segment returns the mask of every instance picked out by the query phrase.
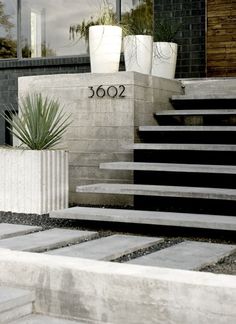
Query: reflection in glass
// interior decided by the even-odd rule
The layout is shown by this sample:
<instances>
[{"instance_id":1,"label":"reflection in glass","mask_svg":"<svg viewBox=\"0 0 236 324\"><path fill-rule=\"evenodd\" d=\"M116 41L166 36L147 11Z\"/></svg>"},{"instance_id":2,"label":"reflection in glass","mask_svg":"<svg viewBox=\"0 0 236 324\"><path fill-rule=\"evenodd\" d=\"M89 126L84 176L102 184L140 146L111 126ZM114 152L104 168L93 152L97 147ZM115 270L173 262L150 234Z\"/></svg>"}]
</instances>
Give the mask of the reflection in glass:
<instances>
[{"instance_id":1,"label":"reflection in glass","mask_svg":"<svg viewBox=\"0 0 236 324\"><path fill-rule=\"evenodd\" d=\"M17 23L17 0L0 0L0 59L15 58L17 57L17 27L16 29Z\"/></svg>"},{"instance_id":2,"label":"reflection in glass","mask_svg":"<svg viewBox=\"0 0 236 324\"><path fill-rule=\"evenodd\" d=\"M82 55L87 53L87 46L85 40L75 41L70 40L69 33L70 27L71 25L80 23L85 19L89 19L96 16L104 0L39 0L22 0L22 11L21 15L22 19L21 33L22 37L21 41L22 45L22 57L44 57L55 56L78 55ZM110 0L109 3L115 7L116 0Z\"/></svg>"}]
</instances>

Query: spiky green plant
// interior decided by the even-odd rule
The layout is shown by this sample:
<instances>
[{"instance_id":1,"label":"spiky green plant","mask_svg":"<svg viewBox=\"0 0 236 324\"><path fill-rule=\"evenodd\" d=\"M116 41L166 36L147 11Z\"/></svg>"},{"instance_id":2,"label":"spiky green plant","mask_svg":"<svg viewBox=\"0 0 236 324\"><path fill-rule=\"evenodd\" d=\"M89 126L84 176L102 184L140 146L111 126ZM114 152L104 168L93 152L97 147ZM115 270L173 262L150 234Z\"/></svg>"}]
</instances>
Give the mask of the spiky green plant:
<instances>
[{"instance_id":1,"label":"spiky green plant","mask_svg":"<svg viewBox=\"0 0 236 324\"><path fill-rule=\"evenodd\" d=\"M29 94L20 100L20 114L16 114L14 111L8 115L2 115L10 126L9 129L11 133L30 149L35 150L41 150L50 149L56 146L61 141L62 137L70 123L70 115L66 114L60 106L58 100L50 99L47 97L43 98L42 94L35 94L31 95Z\"/></svg>"},{"instance_id":2,"label":"spiky green plant","mask_svg":"<svg viewBox=\"0 0 236 324\"><path fill-rule=\"evenodd\" d=\"M155 28L154 35L153 35L155 43L156 42L173 42L175 39L180 30L182 25L172 22L165 20L163 20L156 23Z\"/></svg>"}]
</instances>

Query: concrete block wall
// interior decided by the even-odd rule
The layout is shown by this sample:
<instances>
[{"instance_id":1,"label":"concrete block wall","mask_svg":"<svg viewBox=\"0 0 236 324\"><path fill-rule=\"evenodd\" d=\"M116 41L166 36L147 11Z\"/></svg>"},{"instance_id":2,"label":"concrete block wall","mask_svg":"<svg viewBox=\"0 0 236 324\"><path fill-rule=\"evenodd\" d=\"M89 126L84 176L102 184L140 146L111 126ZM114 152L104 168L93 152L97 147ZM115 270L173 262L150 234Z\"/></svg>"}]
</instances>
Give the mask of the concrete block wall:
<instances>
[{"instance_id":1,"label":"concrete block wall","mask_svg":"<svg viewBox=\"0 0 236 324\"><path fill-rule=\"evenodd\" d=\"M159 78L132 72L119 72L112 74L66 74L25 77L19 78L19 97L29 92L40 92L45 95L58 98L67 111L72 114L72 123L65 137L64 144L59 146L69 150L69 187L70 191L69 198L71 204L78 204L132 205L132 198L102 195L88 195L75 193L76 185L81 185L106 182L132 183L133 179L132 171L111 171L98 169L101 162L122 161L133 161L133 153L130 147L135 141L139 141L137 130L139 125L155 125L156 123L152 113L161 109L172 109L168 99L173 95L182 93L181 82ZM123 98L118 97L112 98L105 94L103 98L96 97L88 98L91 94L90 86L96 91L101 84L106 93L109 86L115 87L120 91L119 86L123 85L125 89ZM99 95L103 95L103 90L100 91Z\"/></svg>"}]
</instances>

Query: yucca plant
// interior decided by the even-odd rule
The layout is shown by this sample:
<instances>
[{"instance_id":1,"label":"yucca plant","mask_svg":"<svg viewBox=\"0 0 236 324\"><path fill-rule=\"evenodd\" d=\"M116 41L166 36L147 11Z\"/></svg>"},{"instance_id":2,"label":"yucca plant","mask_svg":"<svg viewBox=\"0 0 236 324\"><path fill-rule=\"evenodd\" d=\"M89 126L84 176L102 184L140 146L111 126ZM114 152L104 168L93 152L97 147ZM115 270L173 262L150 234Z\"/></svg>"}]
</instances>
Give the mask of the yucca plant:
<instances>
[{"instance_id":1,"label":"yucca plant","mask_svg":"<svg viewBox=\"0 0 236 324\"><path fill-rule=\"evenodd\" d=\"M44 150L53 148L61 141L62 137L70 123L70 115L67 115L60 106L58 100L50 99L47 97L43 98L42 94L29 94L20 100L20 114L16 114L14 111L8 115L2 115L9 125L9 129L12 134L21 141L22 145L26 145L26 147L32 150Z\"/></svg>"}]
</instances>

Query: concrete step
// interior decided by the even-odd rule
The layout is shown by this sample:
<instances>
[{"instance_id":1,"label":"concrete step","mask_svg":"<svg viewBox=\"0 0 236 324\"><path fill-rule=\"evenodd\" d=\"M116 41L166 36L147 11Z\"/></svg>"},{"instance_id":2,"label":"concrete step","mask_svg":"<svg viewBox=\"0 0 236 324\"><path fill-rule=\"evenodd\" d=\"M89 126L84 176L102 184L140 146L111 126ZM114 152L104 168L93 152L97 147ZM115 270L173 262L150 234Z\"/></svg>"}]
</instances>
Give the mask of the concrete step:
<instances>
[{"instance_id":1,"label":"concrete step","mask_svg":"<svg viewBox=\"0 0 236 324\"><path fill-rule=\"evenodd\" d=\"M134 161L139 162L153 162L176 163L205 164L236 165L236 145L208 144L191 144L169 143L138 143L129 147L134 150Z\"/></svg>"},{"instance_id":2,"label":"concrete step","mask_svg":"<svg viewBox=\"0 0 236 324\"><path fill-rule=\"evenodd\" d=\"M229 109L235 109L236 95L235 93L229 94L223 93L219 93L217 94L201 94L203 95L196 94L182 95L178 95L172 96L171 100L170 100L172 104L175 109L199 109L200 106L201 108L202 109L223 109L221 108L226 107Z\"/></svg>"},{"instance_id":3,"label":"concrete step","mask_svg":"<svg viewBox=\"0 0 236 324\"><path fill-rule=\"evenodd\" d=\"M150 266L156 266L160 267L173 268L185 270L198 270L203 267L209 264L216 262L225 257L236 251L236 245L231 245L202 242L186 241L175 245L141 257L131 260L126 263L133 264L143 265Z\"/></svg>"},{"instance_id":4,"label":"concrete step","mask_svg":"<svg viewBox=\"0 0 236 324\"><path fill-rule=\"evenodd\" d=\"M178 126L174 125L172 126L143 126L139 127L139 132L144 141L150 143L154 142L163 143L203 143L226 144L236 144L236 138L235 134L236 130L236 126Z\"/></svg>"},{"instance_id":5,"label":"concrete step","mask_svg":"<svg viewBox=\"0 0 236 324\"><path fill-rule=\"evenodd\" d=\"M2 223L0 223L0 239L10 238L11 237L23 235L42 230L42 228L37 226L31 226L14 224Z\"/></svg>"},{"instance_id":6,"label":"concrete step","mask_svg":"<svg viewBox=\"0 0 236 324\"><path fill-rule=\"evenodd\" d=\"M16 288L6 287L1 286L0 289L0 323L7 323L14 320L19 320L19 318L23 317L32 313L32 303L34 302L35 298L35 293L31 291Z\"/></svg>"},{"instance_id":7,"label":"concrete step","mask_svg":"<svg viewBox=\"0 0 236 324\"><path fill-rule=\"evenodd\" d=\"M228 132L236 132L236 126L140 126L138 131L145 132L221 132L219 133Z\"/></svg>"},{"instance_id":8,"label":"concrete step","mask_svg":"<svg viewBox=\"0 0 236 324\"><path fill-rule=\"evenodd\" d=\"M232 151L236 152L236 145L232 145L212 144L180 144L166 143L162 144L162 143L158 144L158 143L153 144L145 143L137 143L130 146L131 149L138 150L149 150L158 151L163 150L184 151L207 151L228 152L232 152Z\"/></svg>"},{"instance_id":9,"label":"concrete step","mask_svg":"<svg viewBox=\"0 0 236 324\"><path fill-rule=\"evenodd\" d=\"M110 162L108 163L101 163L100 166L101 169L116 170L129 170L136 171L134 170L143 171L156 171L175 172L198 173L205 173L228 174L236 174L236 166L218 165L211 165L189 164L185 164L163 163L151 163L129 162Z\"/></svg>"},{"instance_id":10,"label":"concrete step","mask_svg":"<svg viewBox=\"0 0 236 324\"><path fill-rule=\"evenodd\" d=\"M24 251L37 252L42 252L50 249L62 247L72 243L77 243L89 239L93 238L97 236L97 232L87 231L74 230L60 229L52 229L36 233L30 234L24 236L16 237L0 240L0 248L6 248L16 250Z\"/></svg>"},{"instance_id":11,"label":"concrete step","mask_svg":"<svg viewBox=\"0 0 236 324\"><path fill-rule=\"evenodd\" d=\"M99 184L80 186L76 186L76 192L83 193L97 193L110 194L133 195L147 196L166 197L188 198L201 199L211 199L215 200L234 201L236 200L236 189L207 188L195 187L169 186L146 185L132 184L113 184L101 183Z\"/></svg>"},{"instance_id":12,"label":"concrete step","mask_svg":"<svg viewBox=\"0 0 236 324\"><path fill-rule=\"evenodd\" d=\"M114 260L121 257L133 252L146 248L163 241L163 238L149 237L129 235L119 235L117 234L83 243L59 249L54 250L47 252L47 254L54 255L61 255L66 256L83 258L97 260L109 261Z\"/></svg>"},{"instance_id":13,"label":"concrete step","mask_svg":"<svg viewBox=\"0 0 236 324\"><path fill-rule=\"evenodd\" d=\"M179 110L165 110L157 112L153 115L158 116L189 116L216 115L236 115L236 109L192 109L184 110L186 109L183 109Z\"/></svg>"},{"instance_id":14,"label":"concrete step","mask_svg":"<svg viewBox=\"0 0 236 324\"><path fill-rule=\"evenodd\" d=\"M235 95L236 93L236 78L231 78L227 77L229 78L207 78L189 79L185 79L181 81L183 86L185 89L185 94L187 95L191 95L208 94L206 95L213 94L218 94L223 97L229 95Z\"/></svg>"},{"instance_id":15,"label":"concrete step","mask_svg":"<svg viewBox=\"0 0 236 324\"><path fill-rule=\"evenodd\" d=\"M16 321L12 321L11 324L86 324L86 322L82 322L75 320L71 320L60 318L50 316L35 314L28 316L23 318ZM88 322L87 324L89 324Z\"/></svg>"},{"instance_id":16,"label":"concrete step","mask_svg":"<svg viewBox=\"0 0 236 324\"><path fill-rule=\"evenodd\" d=\"M142 224L166 226L186 227L211 229L236 231L236 217L215 215L180 213L164 212L140 210L134 210L101 208L79 207L74 207L62 210L53 211L49 214L51 218L82 220L109 222L117 222L135 224Z\"/></svg>"}]
</instances>

